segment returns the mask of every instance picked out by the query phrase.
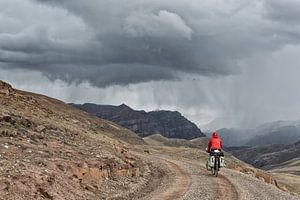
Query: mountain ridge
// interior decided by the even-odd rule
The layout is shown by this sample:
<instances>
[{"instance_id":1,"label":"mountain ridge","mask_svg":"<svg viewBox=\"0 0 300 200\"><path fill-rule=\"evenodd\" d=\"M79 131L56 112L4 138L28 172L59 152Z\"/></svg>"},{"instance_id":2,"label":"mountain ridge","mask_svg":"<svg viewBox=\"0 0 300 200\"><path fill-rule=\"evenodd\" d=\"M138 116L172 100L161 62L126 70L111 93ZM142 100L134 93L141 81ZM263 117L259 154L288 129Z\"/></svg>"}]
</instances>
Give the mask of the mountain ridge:
<instances>
[{"instance_id":1,"label":"mountain ridge","mask_svg":"<svg viewBox=\"0 0 300 200\"><path fill-rule=\"evenodd\" d=\"M236 146L236 148L224 148L227 150L233 155L239 159L254 166L255 167L263 169L268 170L272 169L276 167L276 165L280 165L283 163L296 158L299 158L300 152L300 141L297 142L292 144L272 144L262 145L251 147L241 147L239 150Z\"/></svg>"},{"instance_id":2,"label":"mountain ridge","mask_svg":"<svg viewBox=\"0 0 300 200\"><path fill-rule=\"evenodd\" d=\"M155 134L160 134L167 137L172 138L188 139L192 139L205 136L197 126L197 125L191 122L177 111L160 110L147 112L143 110L135 110L124 104L118 106L106 105L100 105L88 103L83 104L69 104L75 107L98 117L104 119L111 121L129 129L134 132L138 134L139 136L144 137Z\"/></svg>"}]
</instances>

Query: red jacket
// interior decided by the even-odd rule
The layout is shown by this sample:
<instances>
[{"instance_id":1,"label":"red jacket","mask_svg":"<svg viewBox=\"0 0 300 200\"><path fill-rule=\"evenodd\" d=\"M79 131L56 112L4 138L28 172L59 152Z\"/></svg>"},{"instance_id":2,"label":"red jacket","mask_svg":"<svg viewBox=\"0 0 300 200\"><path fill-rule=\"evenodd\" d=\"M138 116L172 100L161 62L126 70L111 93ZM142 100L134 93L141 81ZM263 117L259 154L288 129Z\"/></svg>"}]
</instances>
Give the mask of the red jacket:
<instances>
[{"instance_id":1,"label":"red jacket","mask_svg":"<svg viewBox=\"0 0 300 200\"><path fill-rule=\"evenodd\" d=\"M218 132L214 132L212 135L208 144L208 149L207 149L209 153L211 150L212 149L217 149L221 150L222 148L222 141L219 137L217 133Z\"/></svg>"}]
</instances>

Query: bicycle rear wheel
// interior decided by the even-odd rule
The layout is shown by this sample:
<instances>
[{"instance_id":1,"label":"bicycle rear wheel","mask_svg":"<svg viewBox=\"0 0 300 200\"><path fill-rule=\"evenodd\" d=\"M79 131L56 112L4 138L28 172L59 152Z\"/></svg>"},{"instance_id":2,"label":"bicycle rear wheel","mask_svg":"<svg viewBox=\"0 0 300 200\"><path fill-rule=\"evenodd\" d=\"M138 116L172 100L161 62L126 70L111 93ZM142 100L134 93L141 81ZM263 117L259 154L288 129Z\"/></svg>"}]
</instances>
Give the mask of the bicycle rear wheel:
<instances>
[{"instance_id":1,"label":"bicycle rear wheel","mask_svg":"<svg viewBox=\"0 0 300 200\"><path fill-rule=\"evenodd\" d=\"M214 169L214 173L215 177L218 177L218 172L219 170L218 165L215 171Z\"/></svg>"},{"instance_id":2,"label":"bicycle rear wheel","mask_svg":"<svg viewBox=\"0 0 300 200\"><path fill-rule=\"evenodd\" d=\"M219 160L220 162L219 157L217 157L215 158L214 169L214 174L216 178L218 176L219 166Z\"/></svg>"}]
</instances>

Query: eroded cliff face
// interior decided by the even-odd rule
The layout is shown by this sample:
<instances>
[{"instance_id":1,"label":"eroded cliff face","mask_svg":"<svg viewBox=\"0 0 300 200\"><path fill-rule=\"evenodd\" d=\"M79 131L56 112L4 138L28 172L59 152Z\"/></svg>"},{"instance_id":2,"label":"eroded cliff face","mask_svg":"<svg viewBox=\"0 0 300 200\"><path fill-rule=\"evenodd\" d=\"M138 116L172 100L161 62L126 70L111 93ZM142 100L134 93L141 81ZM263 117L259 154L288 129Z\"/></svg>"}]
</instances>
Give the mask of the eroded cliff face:
<instances>
[{"instance_id":1,"label":"eroded cliff face","mask_svg":"<svg viewBox=\"0 0 300 200\"><path fill-rule=\"evenodd\" d=\"M72 104L73 106L82 110L90 113L100 118L115 122L116 123L131 130L139 135L143 137L155 134L160 134L166 137L171 138L192 139L205 136L198 127L183 116L179 112L165 111L151 111L153 112L137 111L132 109L124 104L117 106L98 105L92 104L86 104L80 105L76 104Z\"/></svg>"}]
</instances>

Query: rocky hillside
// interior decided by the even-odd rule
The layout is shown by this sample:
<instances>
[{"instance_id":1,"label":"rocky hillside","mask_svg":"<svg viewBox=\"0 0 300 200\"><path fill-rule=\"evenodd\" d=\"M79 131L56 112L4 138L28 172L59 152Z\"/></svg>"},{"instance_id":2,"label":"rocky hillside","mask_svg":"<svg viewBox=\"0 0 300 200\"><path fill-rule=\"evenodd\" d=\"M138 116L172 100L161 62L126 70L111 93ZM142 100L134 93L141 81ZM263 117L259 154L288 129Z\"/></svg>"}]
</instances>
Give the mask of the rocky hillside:
<instances>
[{"instance_id":1,"label":"rocky hillside","mask_svg":"<svg viewBox=\"0 0 300 200\"><path fill-rule=\"evenodd\" d=\"M275 168L278 166L282 166L280 165L287 162L290 160L300 158L300 140L299 142L292 144L285 145L285 144L262 145L258 146L250 147L241 147L227 148L228 151L241 160L242 160L256 167L264 169L270 169Z\"/></svg>"},{"instance_id":2,"label":"rocky hillside","mask_svg":"<svg viewBox=\"0 0 300 200\"><path fill-rule=\"evenodd\" d=\"M60 101L45 96L21 91L14 89L8 84L0 81L0 199L13 199L18 200L29 199L104 199L119 194L128 195L128 188L132 188L140 180L144 170L144 164L128 152L128 143L135 144L144 144L143 140L130 131L110 122L91 116ZM143 180L147 177L144 173Z\"/></svg>"},{"instance_id":3,"label":"rocky hillside","mask_svg":"<svg viewBox=\"0 0 300 200\"><path fill-rule=\"evenodd\" d=\"M154 134L160 134L166 137L171 138L191 139L205 136L197 126L193 123L188 120L178 112L166 111L154 111L150 112L140 111L136 111L124 104L117 106L103 105L89 104L87 103L82 105L76 104L70 104L75 107L92 114L100 118L108 120L116 123L131 130L136 133L140 136L145 137Z\"/></svg>"}]
</instances>

